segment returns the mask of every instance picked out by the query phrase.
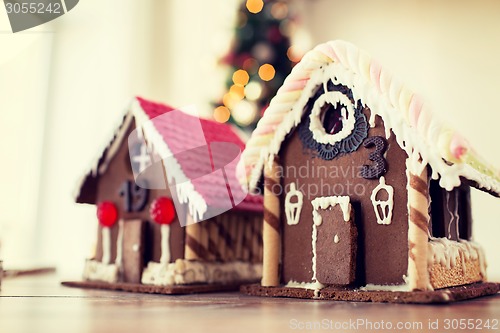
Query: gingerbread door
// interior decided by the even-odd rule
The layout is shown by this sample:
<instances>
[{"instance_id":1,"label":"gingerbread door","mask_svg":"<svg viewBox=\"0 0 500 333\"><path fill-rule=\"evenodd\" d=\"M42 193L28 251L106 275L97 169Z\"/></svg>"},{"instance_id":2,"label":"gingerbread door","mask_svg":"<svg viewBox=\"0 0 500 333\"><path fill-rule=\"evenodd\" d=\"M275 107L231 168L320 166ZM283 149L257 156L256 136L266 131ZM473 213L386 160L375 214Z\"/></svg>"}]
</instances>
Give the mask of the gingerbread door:
<instances>
[{"instance_id":1,"label":"gingerbread door","mask_svg":"<svg viewBox=\"0 0 500 333\"><path fill-rule=\"evenodd\" d=\"M313 200L314 227L316 231L315 249L316 253L315 258L315 264L316 280L321 283L327 285L348 285L354 283L355 279L357 243L357 230L354 221L354 214L348 197L341 197L333 196L331 197L324 197Z\"/></svg>"},{"instance_id":2,"label":"gingerbread door","mask_svg":"<svg viewBox=\"0 0 500 333\"><path fill-rule=\"evenodd\" d=\"M122 251L122 276L124 282L136 283L140 283L141 279L143 266L144 240L144 234L145 222L141 220L125 220L119 222L123 225Z\"/></svg>"}]
</instances>

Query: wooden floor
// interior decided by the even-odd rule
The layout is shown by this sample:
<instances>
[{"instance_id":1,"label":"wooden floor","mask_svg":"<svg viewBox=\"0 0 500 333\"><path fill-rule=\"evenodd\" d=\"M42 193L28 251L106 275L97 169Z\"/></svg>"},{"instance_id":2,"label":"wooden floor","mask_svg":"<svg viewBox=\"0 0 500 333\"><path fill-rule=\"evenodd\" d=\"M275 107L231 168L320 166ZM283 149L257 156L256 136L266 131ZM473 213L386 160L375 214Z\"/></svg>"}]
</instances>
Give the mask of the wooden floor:
<instances>
[{"instance_id":1,"label":"wooden floor","mask_svg":"<svg viewBox=\"0 0 500 333\"><path fill-rule=\"evenodd\" d=\"M178 296L144 295L120 292L85 290L63 287L55 274L35 276L23 276L3 280L0 295L0 332L12 333L19 332L63 332L67 333L90 332L114 332L119 333L136 332L219 332L250 332L255 333L266 332L311 331L316 324L316 331L345 332L384 332L389 330L375 330L376 325L393 325L394 332L475 332L479 329L444 329L446 319L473 319L475 324L488 319L500 319L500 295L447 305L406 305L318 301L262 298L245 296L235 293ZM416 325L415 329L397 330L397 324ZM428 329L429 323L439 320L439 330ZM481 332L500 332L500 327L496 328ZM343 325L344 330L337 325ZM357 323L357 327L350 324Z\"/></svg>"}]
</instances>

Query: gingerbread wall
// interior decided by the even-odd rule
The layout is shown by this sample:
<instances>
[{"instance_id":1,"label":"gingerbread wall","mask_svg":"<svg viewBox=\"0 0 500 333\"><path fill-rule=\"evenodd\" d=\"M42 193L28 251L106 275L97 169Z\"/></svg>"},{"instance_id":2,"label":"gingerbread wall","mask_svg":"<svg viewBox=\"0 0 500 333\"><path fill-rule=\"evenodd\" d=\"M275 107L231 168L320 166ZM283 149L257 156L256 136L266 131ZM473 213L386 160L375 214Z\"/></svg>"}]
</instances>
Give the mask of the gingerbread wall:
<instances>
[{"instance_id":1,"label":"gingerbread wall","mask_svg":"<svg viewBox=\"0 0 500 333\"><path fill-rule=\"evenodd\" d=\"M379 179L365 179L359 175L359 167L372 164L368 157L373 150L361 146L354 152L328 160L314 156L312 150L305 149L296 128L283 143L280 153L280 157L283 168L282 186L284 190L281 196L281 212L285 211L284 199L291 182L295 182L304 196L300 219L298 225L288 225L285 216L281 213L281 221L283 237L282 252L282 284L291 281L308 282L312 280L312 208L311 200L318 196L350 196L355 213L355 221L358 231L358 245L356 279L356 284L363 285L368 283L377 284L403 284L403 276L407 274L408 244L407 181L405 163L407 156L397 143L393 132L387 140L388 147L384 156L387 162L387 171L384 176L387 184L394 188L394 204L392 222L388 225L378 225L370 196L373 190L379 183ZM378 115L375 119L376 126L368 130L368 137L379 136L385 138L385 130L383 120ZM368 120L370 116L370 110L366 107L363 112ZM305 114L302 121L309 115Z\"/></svg>"},{"instance_id":2,"label":"gingerbread wall","mask_svg":"<svg viewBox=\"0 0 500 333\"><path fill-rule=\"evenodd\" d=\"M166 189L150 189L147 202L142 210L135 212L127 212L125 208L125 199L123 194L120 194L124 182L131 181L134 185L134 179L131 167L128 149L127 137L134 130L135 126L133 123L128 130L126 135L118 150L108 166L106 172L99 177L97 188L97 203L104 201L111 201L117 206L119 213L119 218L124 220L124 222L137 219L145 221L145 228L143 238L143 250L144 265L151 260L158 262L161 256L160 244L161 238L160 226L151 220L149 211L150 205L155 198L162 196L171 197L171 193L166 185ZM170 240L171 262L184 257L184 228L181 227L177 218L170 226ZM118 234L118 223L112 227L112 243L111 259L113 263L116 256L116 241ZM95 259L101 260L102 256L102 227L99 225L98 235L98 239ZM133 239L135 235L129 235L129 239Z\"/></svg>"}]
</instances>

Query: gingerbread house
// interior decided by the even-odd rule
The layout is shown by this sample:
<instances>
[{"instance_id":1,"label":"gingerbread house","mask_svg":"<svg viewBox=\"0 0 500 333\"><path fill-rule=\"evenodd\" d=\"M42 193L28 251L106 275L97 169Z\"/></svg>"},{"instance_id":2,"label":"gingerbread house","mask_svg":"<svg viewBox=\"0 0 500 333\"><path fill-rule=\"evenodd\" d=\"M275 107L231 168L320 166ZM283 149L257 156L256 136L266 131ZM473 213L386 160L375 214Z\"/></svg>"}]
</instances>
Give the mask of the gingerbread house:
<instances>
[{"instance_id":1,"label":"gingerbread house","mask_svg":"<svg viewBox=\"0 0 500 333\"><path fill-rule=\"evenodd\" d=\"M101 150L91 169L79 184L76 202L96 205L99 224L95 255L85 263L84 282L66 282L67 285L163 293L179 293L209 291L233 288L242 282L260 279L261 273L262 245L261 237L262 198L242 191L235 174L238 156L245 144L231 126L200 118L162 104L151 102L138 97L134 99L110 142Z\"/></svg>"},{"instance_id":2,"label":"gingerbread house","mask_svg":"<svg viewBox=\"0 0 500 333\"><path fill-rule=\"evenodd\" d=\"M497 292L498 286L486 282L486 261L481 247L472 241L471 224L470 188L474 187L496 196L500 195L500 173L486 163L460 135L436 119L419 97L394 78L364 52L344 41L334 41L320 45L305 55L301 62L295 67L273 99L247 144L240 166L241 181L252 191L264 190L264 248L263 277L261 286L244 287L251 294L373 301L428 302L444 302Z\"/></svg>"}]
</instances>

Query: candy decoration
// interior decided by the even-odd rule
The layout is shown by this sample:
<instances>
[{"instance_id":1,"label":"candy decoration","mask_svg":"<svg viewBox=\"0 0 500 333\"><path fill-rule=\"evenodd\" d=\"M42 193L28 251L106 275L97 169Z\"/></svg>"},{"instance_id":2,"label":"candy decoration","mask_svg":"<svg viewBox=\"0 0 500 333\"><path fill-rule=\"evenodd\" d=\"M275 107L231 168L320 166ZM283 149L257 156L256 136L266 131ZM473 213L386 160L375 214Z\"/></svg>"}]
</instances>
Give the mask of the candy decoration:
<instances>
[{"instance_id":1,"label":"candy decoration","mask_svg":"<svg viewBox=\"0 0 500 333\"><path fill-rule=\"evenodd\" d=\"M340 155L354 152L359 148L365 138L367 137L369 125L363 112L363 106L360 100L356 104L354 111L354 117L355 119L354 128L350 134L342 140L335 142L335 144L321 143L315 140L312 132L310 128L311 117L306 117L298 127L298 134L305 148L313 150L319 157L325 160L331 160ZM328 92L333 91L337 91L343 94L350 100L352 99L352 91L346 87L341 85L335 85L329 80L328 88ZM306 108L306 112L310 112L313 103L321 96L325 94L323 87L320 87Z\"/></svg>"},{"instance_id":2,"label":"candy decoration","mask_svg":"<svg viewBox=\"0 0 500 333\"><path fill-rule=\"evenodd\" d=\"M175 208L173 201L169 198L165 197L160 197L153 201L150 207L150 214L152 219L158 224L167 225L171 224L174 220L176 215Z\"/></svg>"},{"instance_id":3,"label":"candy decoration","mask_svg":"<svg viewBox=\"0 0 500 333\"><path fill-rule=\"evenodd\" d=\"M408 172L408 193L409 215L408 238L409 249L408 262L409 286L411 290L431 290L433 289L429 282L429 273L427 267L428 236L429 212L428 177L427 172L427 168L423 168L423 171L419 174Z\"/></svg>"},{"instance_id":4,"label":"candy decoration","mask_svg":"<svg viewBox=\"0 0 500 333\"><path fill-rule=\"evenodd\" d=\"M176 214L175 209L173 202L170 198L164 197L160 197L153 201L150 207L150 214L152 219L157 223L161 225L161 253L160 264L166 264L170 263L171 257L169 246L170 230L170 225L175 219Z\"/></svg>"},{"instance_id":5,"label":"candy decoration","mask_svg":"<svg viewBox=\"0 0 500 333\"><path fill-rule=\"evenodd\" d=\"M109 201L105 201L98 204L97 209L97 217L99 222L102 226L102 248L103 252L102 257L102 263L107 264L111 263L111 232L110 228L116 223L118 216L118 212L115 204Z\"/></svg>"},{"instance_id":6,"label":"candy decoration","mask_svg":"<svg viewBox=\"0 0 500 333\"><path fill-rule=\"evenodd\" d=\"M104 227L111 227L116 223L118 216L118 212L116 206L113 202L105 201L98 204L97 209L97 217L99 221L100 224Z\"/></svg>"},{"instance_id":7,"label":"candy decoration","mask_svg":"<svg viewBox=\"0 0 500 333\"><path fill-rule=\"evenodd\" d=\"M379 178L384 175L387 171L387 162L385 158L384 159L384 154L387 149L387 141L383 137L377 136L367 138L364 142L364 147L367 148L375 147L375 151L371 152L368 159L374 163L371 165L362 165L361 176L366 179L375 179Z\"/></svg>"}]
</instances>

